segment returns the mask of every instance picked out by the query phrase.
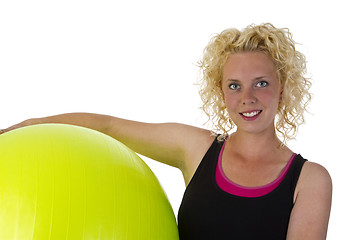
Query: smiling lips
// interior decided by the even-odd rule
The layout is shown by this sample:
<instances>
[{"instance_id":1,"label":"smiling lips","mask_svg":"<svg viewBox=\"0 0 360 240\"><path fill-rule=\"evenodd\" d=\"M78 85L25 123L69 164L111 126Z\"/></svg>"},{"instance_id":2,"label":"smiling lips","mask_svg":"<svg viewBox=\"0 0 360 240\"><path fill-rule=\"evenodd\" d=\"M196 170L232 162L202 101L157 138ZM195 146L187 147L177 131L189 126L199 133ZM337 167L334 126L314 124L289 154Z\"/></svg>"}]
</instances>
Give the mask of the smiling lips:
<instances>
[{"instance_id":1,"label":"smiling lips","mask_svg":"<svg viewBox=\"0 0 360 240\"><path fill-rule=\"evenodd\" d=\"M242 119L244 119L248 121L254 120L260 115L262 111L260 110L255 110L253 111L243 112L239 114L244 118Z\"/></svg>"}]
</instances>

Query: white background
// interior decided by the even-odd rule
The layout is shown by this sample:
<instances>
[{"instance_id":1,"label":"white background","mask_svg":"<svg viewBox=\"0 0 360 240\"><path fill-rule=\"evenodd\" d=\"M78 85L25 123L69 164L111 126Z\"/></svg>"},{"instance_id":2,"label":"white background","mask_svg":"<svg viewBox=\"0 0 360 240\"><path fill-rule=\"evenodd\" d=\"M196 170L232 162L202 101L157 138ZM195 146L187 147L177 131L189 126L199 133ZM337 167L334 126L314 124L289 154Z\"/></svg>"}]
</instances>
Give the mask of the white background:
<instances>
[{"instance_id":1,"label":"white background","mask_svg":"<svg viewBox=\"0 0 360 240\"><path fill-rule=\"evenodd\" d=\"M360 209L358 149L359 123L359 23L359 15L354 1L347 0L337 1L266 1L188 0L176 1L167 0L116 1L102 0L20 1L0 1L0 95L1 109L0 128L5 128L28 118L78 111L101 113L146 122L179 122L202 127L205 118L199 110L200 102L195 84L198 77L197 63L207 42L213 34L230 27L242 28L252 23L272 22L276 27L288 27L293 34L296 41L302 44L297 48L307 56L308 70L314 81L312 92L314 96L306 124L301 127L297 140L289 144L292 149L307 158L325 166L331 174L334 186L333 205L328 234L328 239L358 239L360 235L358 230ZM180 171L176 169L145 159L162 183L176 214L185 188Z\"/></svg>"}]
</instances>

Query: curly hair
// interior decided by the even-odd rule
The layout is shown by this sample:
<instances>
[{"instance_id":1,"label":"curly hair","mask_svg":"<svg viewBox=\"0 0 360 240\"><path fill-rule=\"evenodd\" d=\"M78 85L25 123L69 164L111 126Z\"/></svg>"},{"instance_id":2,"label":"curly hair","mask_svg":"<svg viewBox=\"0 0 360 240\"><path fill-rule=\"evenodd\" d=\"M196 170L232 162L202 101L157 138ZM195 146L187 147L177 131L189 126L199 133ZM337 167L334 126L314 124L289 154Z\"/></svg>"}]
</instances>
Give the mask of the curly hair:
<instances>
[{"instance_id":1,"label":"curly hair","mask_svg":"<svg viewBox=\"0 0 360 240\"><path fill-rule=\"evenodd\" d=\"M298 126L304 123L304 113L311 98L309 91L311 84L310 79L305 77L306 71L306 63L305 56L295 49L295 43L290 32L287 28L276 28L270 23L258 25L251 25L240 31L234 28L228 29L213 37L205 48L202 59L198 62L202 75L200 81L200 94L203 104L201 108L208 117L213 126L215 131L227 134L236 126L227 113L223 93L221 86L223 75L223 68L229 56L229 55L244 52L255 51L259 51L264 53L272 59L276 67L282 89L282 97L278 107L275 126L277 133L281 135L284 143L290 139L294 139L298 129Z\"/></svg>"}]
</instances>

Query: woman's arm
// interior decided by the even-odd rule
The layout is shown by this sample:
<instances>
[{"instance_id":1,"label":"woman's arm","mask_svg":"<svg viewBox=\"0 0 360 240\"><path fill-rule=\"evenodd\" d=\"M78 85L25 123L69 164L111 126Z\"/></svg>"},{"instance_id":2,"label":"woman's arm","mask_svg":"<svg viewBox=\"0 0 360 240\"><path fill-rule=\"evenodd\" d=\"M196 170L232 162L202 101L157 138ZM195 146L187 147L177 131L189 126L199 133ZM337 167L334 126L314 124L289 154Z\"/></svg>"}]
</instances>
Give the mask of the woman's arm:
<instances>
[{"instance_id":1,"label":"woman's arm","mask_svg":"<svg viewBox=\"0 0 360 240\"><path fill-rule=\"evenodd\" d=\"M291 214L287 236L287 240L321 240L326 239L327 230L330 214L332 194L332 183L330 175L325 168L318 164L310 162L306 162L303 167L296 189L294 207Z\"/></svg>"},{"instance_id":2,"label":"woman's arm","mask_svg":"<svg viewBox=\"0 0 360 240\"><path fill-rule=\"evenodd\" d=\"M210 131L182 124L172 123L155 124L132 121L106 115L87 113L68 113L42 118L38 118L30 119L3 130L5 132L21 127L38 124L49 123L59 123L75 125L93 129L108 135L122 142L136 152L153 159L181 169L184 175L191 175L193 168L197 166L197 161L201 160L202 156L213 139Z\"/></svg>"}]
</instances>

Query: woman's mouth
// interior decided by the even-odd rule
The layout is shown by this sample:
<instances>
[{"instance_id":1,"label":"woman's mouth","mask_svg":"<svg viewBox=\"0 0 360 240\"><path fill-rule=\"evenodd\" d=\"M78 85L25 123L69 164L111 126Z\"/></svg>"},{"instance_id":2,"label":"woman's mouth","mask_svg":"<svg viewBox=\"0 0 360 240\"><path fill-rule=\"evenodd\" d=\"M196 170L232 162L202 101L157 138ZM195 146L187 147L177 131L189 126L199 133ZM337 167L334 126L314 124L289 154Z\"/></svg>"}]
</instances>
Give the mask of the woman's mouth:
<instances>
[{"instance_id":1,"label":"woman's mouth","mask_svg":"<svg viewBox=\"0 0 360 240\"><path fill-rule=\"evenodd\" d=\"M239 114L246 120L254 120L261 114L262 110L258 110L254 111L250 111L241 113Z\"/></svg>"}]
</instances>

